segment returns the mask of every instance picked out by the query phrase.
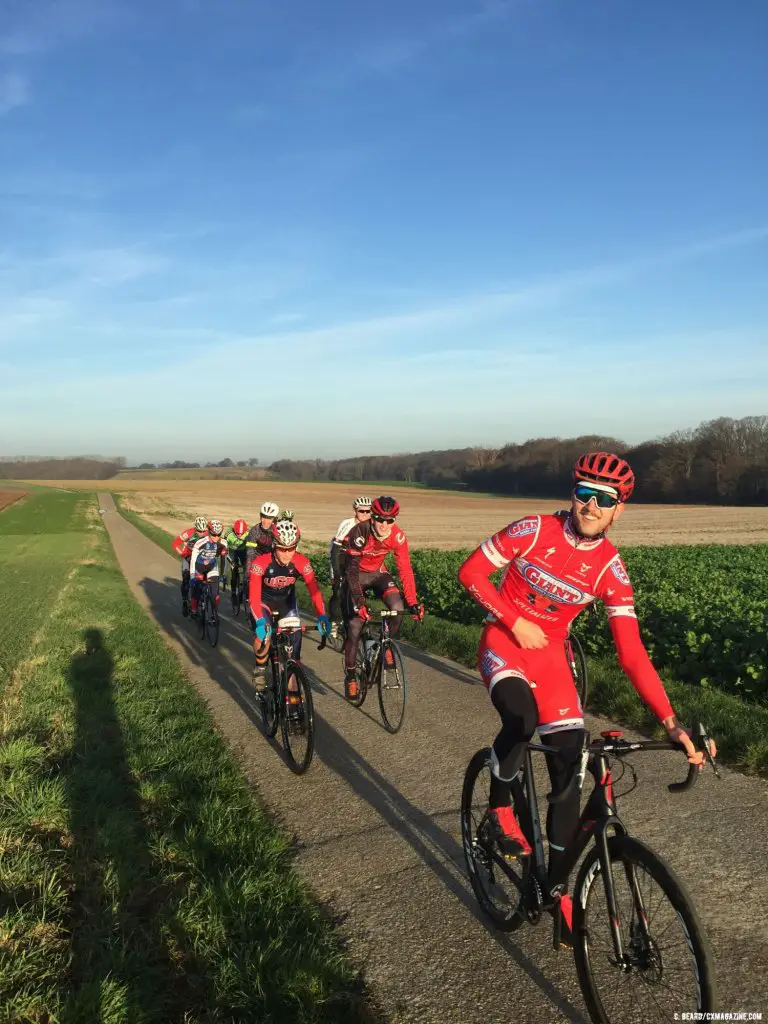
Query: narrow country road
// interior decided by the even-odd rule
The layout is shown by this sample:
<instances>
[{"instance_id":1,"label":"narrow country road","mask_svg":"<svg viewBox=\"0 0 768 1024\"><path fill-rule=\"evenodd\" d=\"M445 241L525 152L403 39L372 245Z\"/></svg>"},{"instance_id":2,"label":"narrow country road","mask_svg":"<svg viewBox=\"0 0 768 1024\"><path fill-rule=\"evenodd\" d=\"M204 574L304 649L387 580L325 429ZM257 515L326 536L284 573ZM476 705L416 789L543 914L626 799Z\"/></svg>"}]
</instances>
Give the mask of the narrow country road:
<instances>
[{"instance_id":1,"label":"narrow country road","mask_svg":"<svg viewBox=\"0 0 768 1024\"><path fill-rule=\"evenodd\" d=\"M243 620L233 620L225 598L219 647L212 650L180 615L179 564L118 515L109 494L99 494L105 524L131 590L176 651L189 678L207 702L219 729L241 756L245 772L297 845L296 865L334 915L388 1020L400 1024L506 1024L511 1021L540 1022L587 1021L570 952L552 950L550 919L508 937L485 926L466 878L460 843L458 809L463 773L471 755L495 736L497 717L475 672L406 645L410 687L405 726L397 737L382 728L375 699L357 710L343 700L340 657L305 641L304 658L314 689L317 730L315 757L308 775L296 777L283 762L280 745L265 739L252 697L250 636ZM674 753L636 757L640 786L618 804L627 827L666 857L692 893L715 952L719 1010L768 1012L768 783L724 770L722 782L708 772L690 794L671 796L665 784L685 777L686 763ZM608 725L592 718L593 732Z\"/></svg>"}]
</instances>

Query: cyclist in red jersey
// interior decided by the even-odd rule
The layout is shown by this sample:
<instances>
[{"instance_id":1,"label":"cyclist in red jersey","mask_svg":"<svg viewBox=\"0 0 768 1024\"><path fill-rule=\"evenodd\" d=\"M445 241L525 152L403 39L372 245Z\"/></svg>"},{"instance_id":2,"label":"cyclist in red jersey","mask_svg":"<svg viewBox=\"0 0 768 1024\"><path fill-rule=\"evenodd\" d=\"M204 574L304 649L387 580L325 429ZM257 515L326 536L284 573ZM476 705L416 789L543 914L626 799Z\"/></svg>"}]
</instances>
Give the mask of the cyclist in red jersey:
<instances>
[{"instance_id":1,"label":"cyclist in red jersey","mask_svg":"<svg viewBox=\"0 0 768 1024\"><path fill-rule=\"evenodd\" d=\"M195 541L206 533L208 520L203 516L197 516L192 527L183 531L172 543L173 549L181 559L182 578L181 583L182 605L182 614L186 617L189 611L188 602L190 583L190 565L189 560Z\"/></svg>"},{"instance_id":2,"label":"cyclist in red jersey","mask_svg":"<svg viewBox=\"0 0 768 1024\"><path fill-rule=\"evenodd\" d=\"M702 765L704 755L696 751L688 733L680 727L661 681L651 663L640 636L631 583L619 553L606 537L606 531L617 521L634 489L634 474L624 459L610 453L596 452L579 457L574 468L574 487L570 512L522 517L486 540L466 559L459 571L459 581L488 613L478 652L479 670L503 725L493 744L489 815L501 849L510 857L528 856L532 851L512 812L510 784L522 766L526 745L537 729L545 742L560 749L560 757L546 756L553 794L563 789L580 754L583 732L583 714L563 644L571 622L597 599L603 600L621 668L667 731L670 739L683 745L690 761ZM579 818L579 794L575 791L571 800L548 807L549 875L556 873ZM571 900L564 892L556 910L562 916L561 941L571 945ZM497 569L504 570L497 590L489 578Z\"/></svg>"},{"instance_id":3,"label":"cyclist in red jersey","mask_svg":"<svg viewBox=\"0 0 768 1024\"><path fill-rule=\"evenodd\" d=\"M355 698L359 693L355 665L363 623L372 617L364 601L366 589L371 591L391 610L404 611L404 604L396 583L385 567L385 557L393 552L409 611L415 619L423 619L424 607L418 603L415 581L410 561L407 539L403 531L393 528L401 507L395 498L381 495L371 503L371 518L354 526L345 536L340 568L343 573L343 580L340 594L342 613L347 626L347 639L345 647L345 696ZM402 622L399 616L392 620L391 633L396 636Z\"/></svg>"},{"instance_id":4,"label":"cyclist in red jersey","mask_svg":"<svg viewBox=\"0 0 768 1024\"><path fill-rule=\"evenodd\" d=\"M269 654L273 615L277 614L282 618L298 618L296 599L296 582L303 579L318 617L317 624L321 636L327 636L330 630L330 621L325 612L324 600L309 559L296 551L300 538L300 530L292 521L284 520L275 523L272 529L274 550L252 559L248 581L248 604L254 625L254 653L256 661L252 676L255 690L260 693L265 689L265 672ZM296 662L300 661L302 634L297 631L293 637L293 655ZM289 691L295 691L295 682L291 676Z\"/></svg>"}]
</instances>

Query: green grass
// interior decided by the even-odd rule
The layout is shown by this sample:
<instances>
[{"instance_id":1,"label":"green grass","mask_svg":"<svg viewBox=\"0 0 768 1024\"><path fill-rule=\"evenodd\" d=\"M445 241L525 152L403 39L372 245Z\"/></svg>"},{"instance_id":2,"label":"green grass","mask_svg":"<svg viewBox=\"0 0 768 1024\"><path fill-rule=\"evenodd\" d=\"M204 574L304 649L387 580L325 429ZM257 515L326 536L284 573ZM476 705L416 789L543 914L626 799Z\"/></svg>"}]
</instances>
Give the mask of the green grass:
<instances>
[{"instance_id":1,"label":"green grass","mask_svg":"<svg viewBox=\"0 0 768 1024\"><path fill-rule=\"evenodd\" d=\"M373 1019L362 987L321 909L291 867L289 845L258 806L230 750L214 730L208 710L184 678L177 660L129 592L89 493L45 492L0 514L0 533L10 524L15 534L11 554L23 545L24 593L5 580L6 612L27 640L16 646L0 705L0 1020L72 1024L124 1024L238 1021L349 1022ZM23 534L25 505L33 531L45 519L46 534Z\"/></svg>"},{"instance_id":2,"label":"green grass","mask_svg":"<svg viewBox=\"0 0 768 1024\"><path fill-rule=\"evenodd\" d=\"M747 703L734 696L712 688L697 687L680 682L670 670L660 672L675 711L684 724L703 721L717 741L721 760L749 773L768 774L768 708ZM645 733L662 735L663 731L652 714L642 702L630 682L620 669L614 657L589 655L588 662L590 681L588 710ZM405 640L429 652L448 657L473 669L477 667L477 650L482 627L453 622L429 613L419 625L406 616L401 633ZM156 528L141 520L140 515L134 524L153 540ZM304 590L298 589L299 606L311 612L311 604ZM169 533L158 531L162 536L160 546L165 547ZM318 577L322 584L327 576L321 568ZM327 605L330 590L323 586Z\"/></svg>"},{"instance_id":3,"label":"green grass","mask_svg":"<svg viewBox=\"0 0 768 1024\"><path fill-rule=\"evenodd\" d=\"M135 526L150 539L168 553L175 556L172 546L174 535L169 532L151 523L138 513L126 508L123 496L113 491L112 496L119 512L124 518Z\"/></svg>"}]
</instances>

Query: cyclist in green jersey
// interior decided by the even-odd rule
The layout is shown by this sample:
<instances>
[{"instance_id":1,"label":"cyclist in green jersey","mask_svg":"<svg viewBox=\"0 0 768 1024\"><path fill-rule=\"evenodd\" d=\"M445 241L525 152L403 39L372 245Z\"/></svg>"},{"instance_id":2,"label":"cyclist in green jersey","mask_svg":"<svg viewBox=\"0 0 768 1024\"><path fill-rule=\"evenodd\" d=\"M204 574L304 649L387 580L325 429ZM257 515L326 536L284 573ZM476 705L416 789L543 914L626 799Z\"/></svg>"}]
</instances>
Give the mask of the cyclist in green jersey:
<instances>
[{"instance_id":1,"label":"cyclist in green jersey","mask_svg":"<svg viewBox=\"0 0 768 1024\"><path fill-rule=\"evenodd\" d=\"M241 581L245 582L246 550L246 539L249 529L247 522L243 518L238 518L234 522L231 530L226 537L228 552L227 556L222 556L220 567L222 591L226 586L226 578L225 567L227 558L234 570L236 564L240 567Z\"/></svg>"}]
</instances>

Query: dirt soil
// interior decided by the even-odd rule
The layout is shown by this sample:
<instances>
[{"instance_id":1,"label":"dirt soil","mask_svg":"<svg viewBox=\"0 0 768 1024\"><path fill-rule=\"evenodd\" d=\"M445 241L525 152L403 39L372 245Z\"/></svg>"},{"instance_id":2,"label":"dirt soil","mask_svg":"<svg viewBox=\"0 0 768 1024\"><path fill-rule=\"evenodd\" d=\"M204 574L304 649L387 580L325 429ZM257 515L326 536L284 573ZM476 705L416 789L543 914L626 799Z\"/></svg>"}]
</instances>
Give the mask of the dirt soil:
<instances>
[{"instance_id":1,"label":"dirt soil","mask_svg":"<svg viewBox=\"0 0 768 1024\"><path fill-rule=\"evenodd\" d=\"M250 683L252 653L247 625L232 617L227 593L222 602L222 635L217 649L202 643L179 609L179 564L116 514L110 494L98 495L115 551L133 592L179 656L189 679L211 708L217 727L239 753L245 772L295 844L295 865L340 924L351 954L391 1024L535 1024L586 1023L587 1017L576 979L572 953L551 950L551 919L508 936L486 925L467 880L459 830L459 804L463 772L473 752L493 740L499 721L475 672L405 645L410 686L405 724L396 737L384 732L374 694L357 710L343 699L340 656L318 650L307 635L302 657L313 687L317 734L314 762L305 777L295 777L283 761L281 744L265 739ZM627 827L668 859L693 896L714 951L719 988L717 1007L759 1012L768 1009L768 975L756 965L768 963L768 875L765 870L765 837L768 832L768 782L724 770L721 782L708 772L690 793L670 795L665 784L685 776L686 762L672 752L635 757L640 786L622 798L630 782L616 786L620 813ZM606 721L587 717L592 733L611 727ZM545 772L537 775L541 804L548 789Z\"/></svg>"},{"instance_id":2,"label":"dirt soil","mask_svg":"<svg viewBox=\"0 0 768 1024\"><path fill-rule=\"evenodd\" d=\"M190 525L196 515L217 516L228 527L237 516L252 523L265 499L293 509L305 541L328 543L341 519L351 515L351 501L361 490L360 485L198 480L193 481L124 479L120 477L102 483L105 488L125 494L129 507L143 513L158 526L176 533ZM568 503L536 499L511 499L416 488L387 488L399 499L402 509L400 521L412 547L458 548L474 546L504 525L525 514L555 511ZM630 505L610 536L617 545L645 545L722 543L768 543L768 509L713 506ZM94 488L94 482L49 482L58 486ZM371 496L375 496L370 487L364 488Z\"/></svg>"},{"instance_id":3,"label":"dirt soil","mask_svg":"<svg viewBox=\"0 0 768 1024\"><path fill-rule=\"evenodd\" d=\"M16 489L12 490L0 489L0 510L9 506L28 494L25 491Z\"/></svg>"}]
</instances>

